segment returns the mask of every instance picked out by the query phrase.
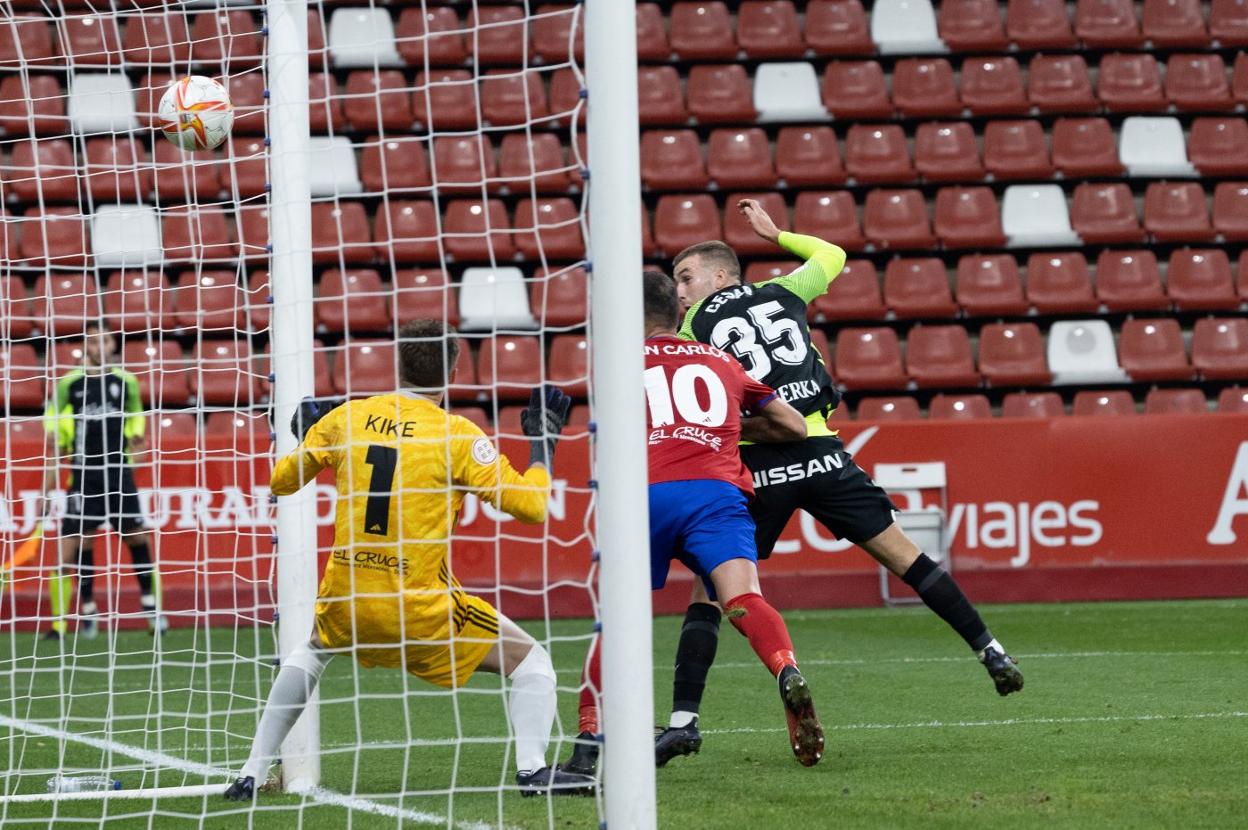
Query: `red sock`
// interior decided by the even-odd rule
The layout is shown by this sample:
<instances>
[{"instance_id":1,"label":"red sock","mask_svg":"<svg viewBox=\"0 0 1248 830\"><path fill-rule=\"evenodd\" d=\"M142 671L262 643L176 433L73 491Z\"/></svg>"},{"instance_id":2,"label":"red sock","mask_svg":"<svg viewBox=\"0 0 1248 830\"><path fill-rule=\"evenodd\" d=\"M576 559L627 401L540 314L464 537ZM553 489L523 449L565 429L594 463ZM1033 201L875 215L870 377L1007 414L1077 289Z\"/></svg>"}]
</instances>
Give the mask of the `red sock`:
<instances>
[{"instance_id":1,"label":"red sock","mask_svg":"<svg viewBox=\"0 0 1248 830\"><path fill-rule=\"evenodd\" d=\"M735 597L725 604L725 615L737 630L747 637L752 648L773 675L778 675L786 665L796 666L792 643L786 626L778 612L758 593L747 593Z\"/></svg>"},{"instance_id":2,"label":"red sock","mask_svg":"<svg viewBox=\"0 0 1248 830\"><path fill-rule=\"evenodd\" d=\"M598 639L596 638L591 644L582 676L582 687L579 697L579 731L596 734L600 733L598 702L598 696L601 685L600 653Z\"/></svg>"}]
</instances>

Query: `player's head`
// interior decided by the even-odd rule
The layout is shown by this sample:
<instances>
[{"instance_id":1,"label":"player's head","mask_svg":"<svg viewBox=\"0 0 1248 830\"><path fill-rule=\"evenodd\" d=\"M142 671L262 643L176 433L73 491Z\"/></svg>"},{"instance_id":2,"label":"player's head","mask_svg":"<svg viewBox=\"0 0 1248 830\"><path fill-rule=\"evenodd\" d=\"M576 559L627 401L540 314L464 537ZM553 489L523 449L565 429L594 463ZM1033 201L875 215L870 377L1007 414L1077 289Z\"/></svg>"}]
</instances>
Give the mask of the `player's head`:
<instances>
[{"instance_id":1,"label":"player's head","mask_svg":"<svg viewBox=\"0 0 1248 830\"><path fill-rule=\"evenodd\" d=\"M713 240L695 244L686 248L677 254L673 261L673 270L682 313L704 298L725 287L741 282L741 270L739 260L731 247L720 241Z\"/></svg>"},{"instance_id":2,"label":"player's head","mask_svg":"<svg viewBox=\"0 0 1248 830\"><path fill-rule=\"evenodd\" d=\"M643 276L645 336L667 333L675 333L679 322L679 305L675 283L666 273L656 270L644 270Z\"/></svg>"},{"instance_id":3,"label":"player's head","mask_svg":"<svg viewBox=\"0 0 1248 830\"><path fill-rule=\"evenodd\" d=\"M432 319L415 319L403 324L398 331L398 349L400 378L402 385L420 390L440 393L454 380L459 351L459 343L456 329L443 321Z\"/></svg>"},{"instance_id":4,"label":"player's head","mask_svg":"<svg viewBox=\"0 0 1248 830\"><path fill-rule=\"evenodd\" d=\"M87 366L96 367L104 366L109 362L116 350L115 338L109 328L101 322L97 321L88 322L84 330L84 362Z\"/></svg>"}]
</instances>

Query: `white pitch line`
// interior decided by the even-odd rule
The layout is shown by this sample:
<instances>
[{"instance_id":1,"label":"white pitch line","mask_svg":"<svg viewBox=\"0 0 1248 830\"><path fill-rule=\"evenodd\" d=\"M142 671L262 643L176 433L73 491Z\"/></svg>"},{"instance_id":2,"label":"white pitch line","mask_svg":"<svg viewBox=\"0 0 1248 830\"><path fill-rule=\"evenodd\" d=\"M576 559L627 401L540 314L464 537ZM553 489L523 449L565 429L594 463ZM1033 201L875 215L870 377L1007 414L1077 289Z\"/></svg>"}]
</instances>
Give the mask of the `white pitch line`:
<instances>
[{"instance_id":1,"label":"white pitch line","mask_svg":"<svg viewBox=\"0 0 1248 830\"><path fill-rule=\"evenodd\" d=\"M937 720L900 723L862 723L824 726L825 731L846 731L945 728L964 728L1033 725L1052 725L1086 723L1133 722L1183 720L1229 719L1248 717L1248 712L1242 711L1184 714L1155 714L1115 716L1095 716L1055 718L1022 718L976 721L941 721ZM705 734L784 733L786 729L776 728L739 727L701 730Z\"/></svg>"},{"instance_id":2,"label":"white pitch line","mask_svg":"<svg viewBox=\"0 0 1248 830\"><path fill-rule=\"evenodd\" d=\"M90 747L123 755L154 765L202 776L229 779L232 775L231 771L110 740L75 734L40 724L0 715L0 726L40 736L79 743ZM405 809L320 787L314 787L301 794L320 804L386 816L428 825L447 825L447 818L436 814ZM461 830L488 830L495 825L478 822L459 821L453 825ZM0 796L0 804L7 800L5 796Z\"/></svg>"}]
</instances>

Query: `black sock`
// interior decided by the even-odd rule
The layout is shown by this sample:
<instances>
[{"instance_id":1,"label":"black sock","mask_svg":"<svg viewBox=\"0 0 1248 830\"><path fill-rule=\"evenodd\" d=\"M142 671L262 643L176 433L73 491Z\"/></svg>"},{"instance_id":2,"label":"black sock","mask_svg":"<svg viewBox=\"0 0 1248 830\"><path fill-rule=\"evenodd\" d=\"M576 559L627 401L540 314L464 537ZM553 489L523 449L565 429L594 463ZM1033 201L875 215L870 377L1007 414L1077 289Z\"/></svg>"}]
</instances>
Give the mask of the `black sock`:
<instances>
[{"instance_id":1,"label":"black sock","mask_svg":"<svg viewBox=\"0 0 1248 830\"><path fill-rule=\"evenodd\" d=\"M93 594L93 584L95 572L93 550L80 544L77 556L78 568L78 592L80 608L94 603Z\"/></svg>"},{"instance_id":2,"label":"black sock","mask_svg":"<svg viewBox=\"0 0 1248 830\"><path fill-rule=\"evenodd\" d=\"M673 689L673 712L682 711L698 714L707 676L717 651L719 627L722 615L719 608L710 603L693 603L688 607L677 648Z\"/></svg>"},{"instance_id":3,"label":"black sock","mask_svg":"<svg viewBox=\"0 0 1248 830\"><path fill-rule=\"evenodd\" d=\"M942 568L925 554L921 553L903 576L903 580L913 588L926 605L958 633L974 651L979 652L990 644L993 638L980 616L949 573Z\"/></svg>"},{"instance_id":4,"label":"black sock","mask_svg":"<svg viewBox=\"0 0 1248 830\"><path fill-rule=\"evenodd\" d=\"M130 552L135 576L140 586L141 595L145 597L152 595L152 569L149 549L146 543L132 542L128 544ZM148 605L144 604L145 610Z\"/></svg>"}]
</instances>

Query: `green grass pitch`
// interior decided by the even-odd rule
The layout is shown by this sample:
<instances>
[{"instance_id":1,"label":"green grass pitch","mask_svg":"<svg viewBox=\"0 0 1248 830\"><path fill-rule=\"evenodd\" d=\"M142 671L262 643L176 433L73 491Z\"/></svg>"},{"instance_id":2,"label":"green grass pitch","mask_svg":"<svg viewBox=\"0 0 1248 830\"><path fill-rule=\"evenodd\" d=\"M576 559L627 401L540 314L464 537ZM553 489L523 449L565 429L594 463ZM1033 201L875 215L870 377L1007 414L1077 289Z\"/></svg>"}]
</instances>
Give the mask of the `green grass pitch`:
<instances>
[{"instance_id":1,"label":"green grass pitch","mask_svg":"<svg viewBox=\"0 0 1248 830\"><path fill-rule=\"evenodd\" d=\"M1002 699L957 637L923 608L791 612L785 615L827 731L828 750L817 768L802 769L789 753L776 688L741 637L725 623L703 710L704 750L657 772L661 828L870 827L1241 827L1248 802L1248 600L1233 601L992 606L981 609L994 632L1019 659L1028 684L1023 693ZM330 666L322 685L323 786L427 818L432 827L594 828L599 820L594 799L526 799L493 790L513 777L500 744L473 740L503 734L503 700L496 677L481 676L454 702L415 682L403 702L404 677L381 670L359 671L341 657ZM74 696L66 731L101 735L92 719L108 717L114 741L217 767L244 756L255 715L244 712L248 699L266 692L273 673L256 661L233 661L233 633L219 628L208 633L175 632L166 639L158 678L146 635L125 633L110 652L103 639L80 645L73 671L56 672L52 649L27 635L0 638L0 715L21 720L56 716L61 694ZM385 828L421 826L420 822L264 793L256 815L219 798L0 806L3 828L96 826L120 828ZM58 765L99 770L107 747L59 741L0 726L9 792L39 791L46 776L21 773ZM585 621L560 621L549 630L562 688L575 687L584 643L559 639L585 633ZM665 719L678 618L655 621L655 696L660 719ZM114 753L125 787L151 786L157 779L150 766ZM564 690L559 703L563 729L575 732L576 695ZM203 783L165 769L159 784ZM209 654L214 662L211 693L200 673ZM116 687L111 701L101 693L112 676Z\"/></svg>"}]
</instances>

